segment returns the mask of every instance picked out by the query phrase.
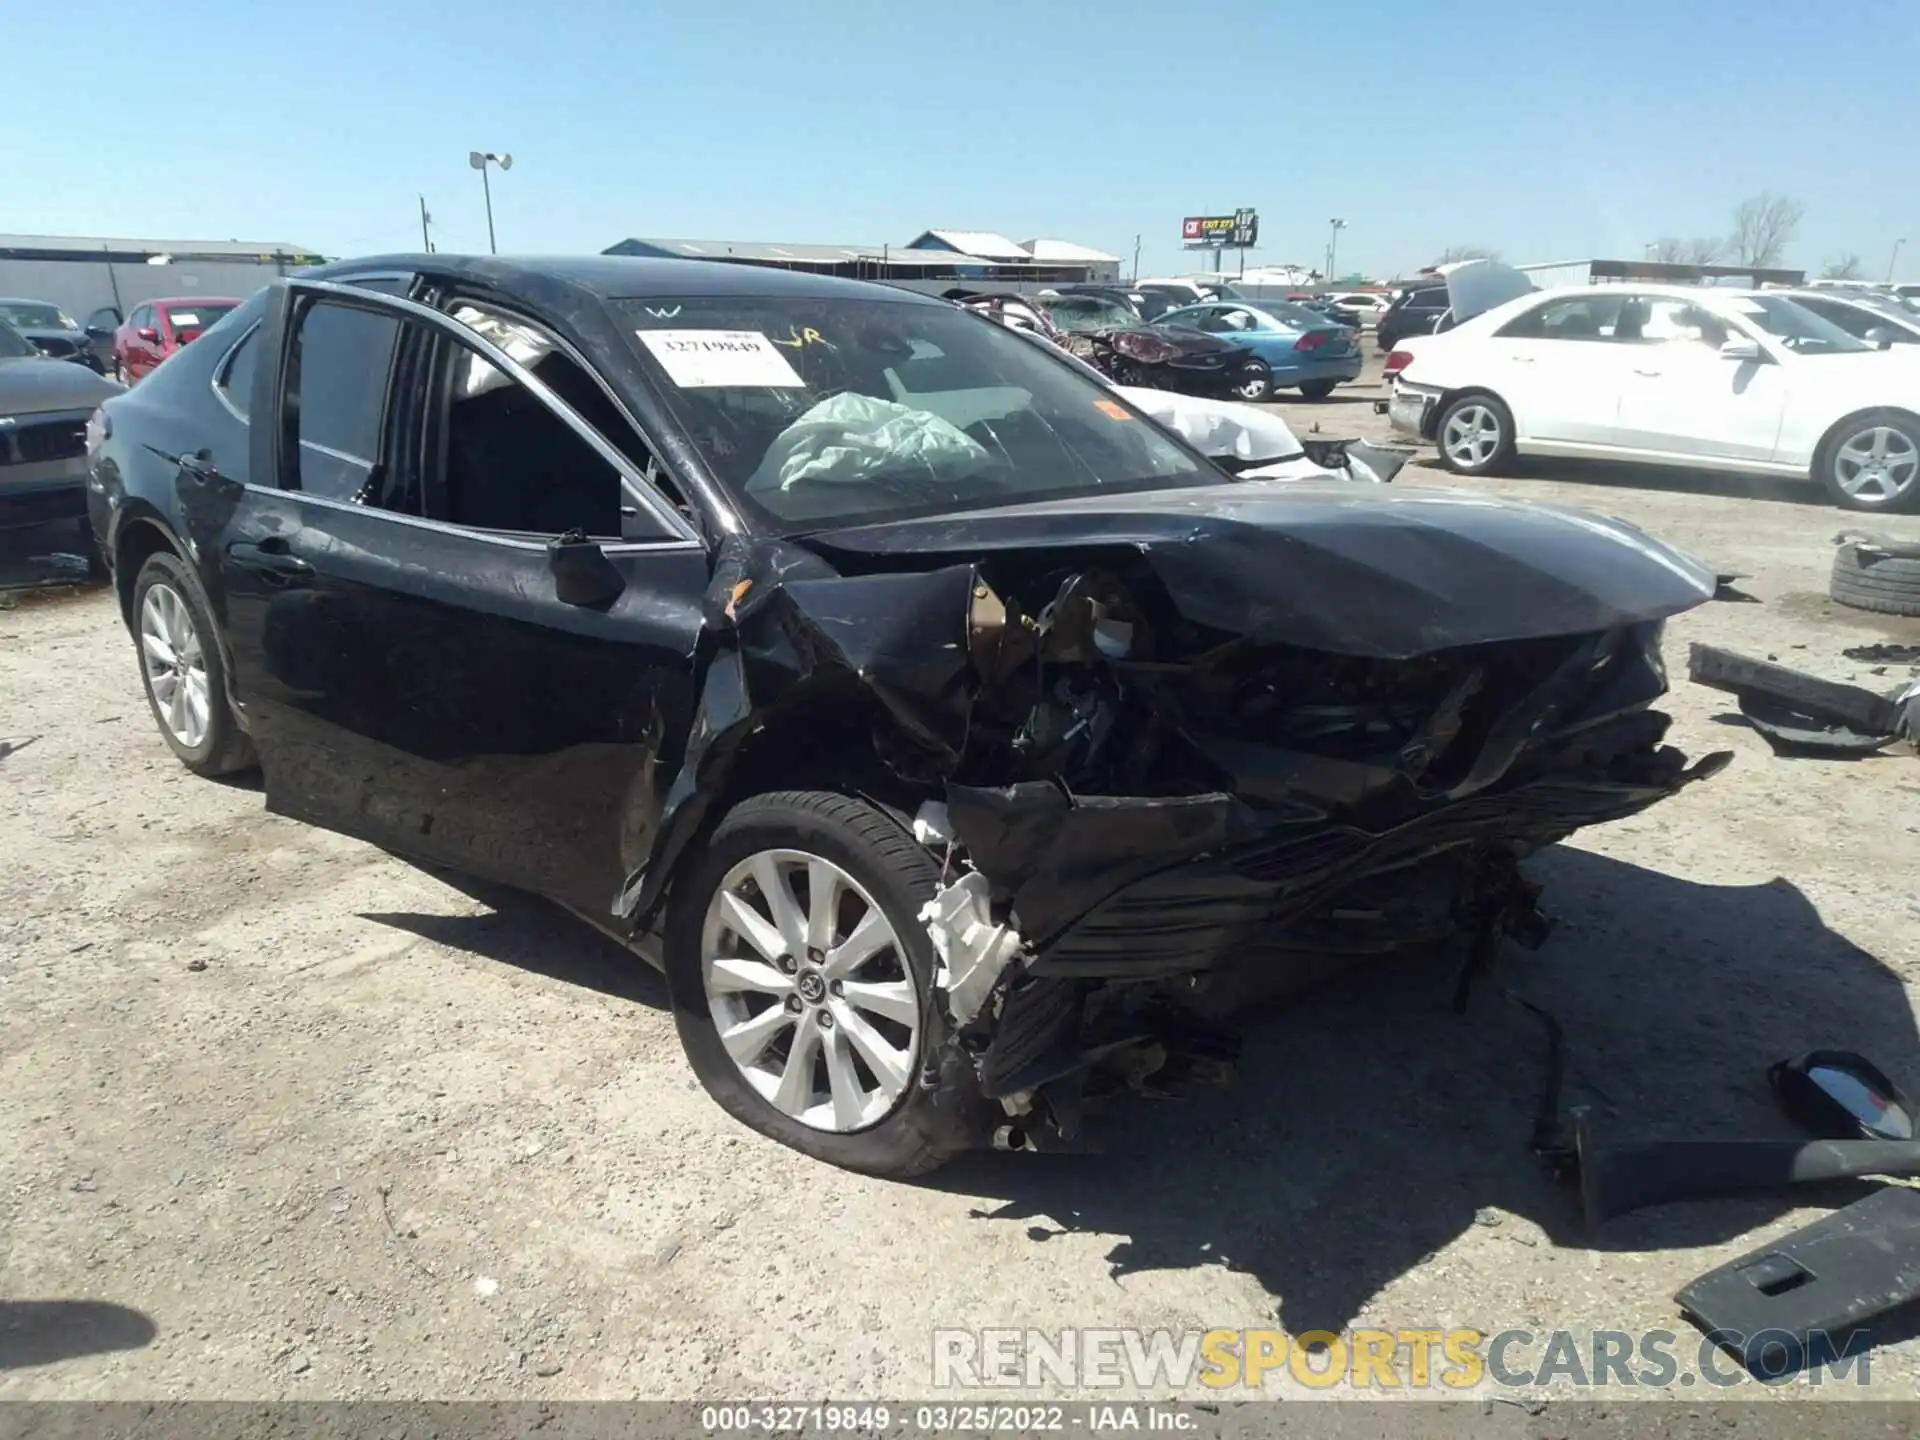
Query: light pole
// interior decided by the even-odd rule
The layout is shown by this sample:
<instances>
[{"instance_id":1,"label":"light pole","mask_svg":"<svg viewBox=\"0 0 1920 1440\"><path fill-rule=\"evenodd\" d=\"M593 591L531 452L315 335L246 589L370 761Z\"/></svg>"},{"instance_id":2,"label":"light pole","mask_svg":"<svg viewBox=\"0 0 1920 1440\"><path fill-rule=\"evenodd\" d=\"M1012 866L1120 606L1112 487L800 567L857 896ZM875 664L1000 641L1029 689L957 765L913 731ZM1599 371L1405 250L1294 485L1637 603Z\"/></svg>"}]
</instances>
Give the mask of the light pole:
<instances>
[{"instance_id":1,"label":"light pole","mask_svg":"<svg viewBox=\"0 0 1920 1440\"><path fill-rule=\"evenodd\" d=\"M1326 279L1328 283L1334 283L1338 233L1347 226L1347 222L1340 218L1332 218L1330 222L1330 238L1327 253L1327 268Z\"/></svg>"},{"instance_id":2,"label":"light pole","mask_svg":"<svg viewBox=\"0 0 1920 1440\"><path fill-rule=\"evenodd\" d=\"M489 237L490 253L498 253L495 241L487 166L496 163L503 172L511 169L512 155L474 151L469 154L469 165L482 173Z\"/></svg>"},{"instance_id":3,"label":"light pole","mask_svg":"<svg viewBox=\"0 0 1920 1440\"><path fill-rule=\"evenodd\" d=\"M1886 278L1886 283L1892 283L1898 254L1905 242L1903 237L1895 240L1889 262Z\"/></svg>"}]
</instances>

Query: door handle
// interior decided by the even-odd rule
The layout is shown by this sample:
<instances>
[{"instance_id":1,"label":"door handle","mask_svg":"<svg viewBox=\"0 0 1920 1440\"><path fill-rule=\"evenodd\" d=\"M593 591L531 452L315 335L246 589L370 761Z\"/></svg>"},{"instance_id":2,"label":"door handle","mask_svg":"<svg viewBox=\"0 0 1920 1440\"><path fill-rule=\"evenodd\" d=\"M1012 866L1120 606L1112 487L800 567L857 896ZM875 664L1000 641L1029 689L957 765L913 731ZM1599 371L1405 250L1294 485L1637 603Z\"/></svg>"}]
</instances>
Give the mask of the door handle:
<instances>
[{"instance_id":1,"label":"door handle","mask_svg":"<svg viewBox=\"0 0 1920 1440\"><path fill-rule=\"evenodd\" d=\"M313 575L313 566L292 554L287 539L279 536L268 536L257 542L236 542L229 545L227 553L239 565L269 574L287 578L307 577Z\"/></svg>"},{"instance_id":2,"label":"door handle","mask_svg":"<svg viewBox=\"0 0 1920 1440\"><path fill-rule=\"evenodd\" d=\"M1659 377L1663 372L1656 369L1649 369L1635 368L1634 373L1640 376L1654 378Z\"/></svg>"},{"instance_id":3,"label":"door handle","mask_svg":"<svg viewBox=\"0 0 1920 1440\"><path fill-rule=\"evenodd\" d=\"M1521 364L1530 364L1535 363L1535 357L1518 355L1510 357L1512 363Z\"/></svg>"}]
</instances>

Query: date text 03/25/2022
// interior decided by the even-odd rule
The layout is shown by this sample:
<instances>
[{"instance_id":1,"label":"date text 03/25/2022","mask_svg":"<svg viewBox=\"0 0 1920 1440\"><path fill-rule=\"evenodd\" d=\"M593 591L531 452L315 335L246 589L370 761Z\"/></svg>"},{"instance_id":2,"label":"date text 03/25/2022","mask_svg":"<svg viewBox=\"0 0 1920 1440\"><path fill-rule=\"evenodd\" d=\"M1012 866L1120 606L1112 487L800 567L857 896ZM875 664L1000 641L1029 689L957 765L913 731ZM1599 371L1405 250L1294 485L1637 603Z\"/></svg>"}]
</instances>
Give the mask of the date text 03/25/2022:
<instances>
[{"instance_id":1,"label":"date text 03/25/2022","mask_svg":"<svg viewBox=\"0 0 1920 1440\"><path fill-rule=\"evenodd\" d=\"M940 1403L898 1407L881 1404L733 1404L702 1407L701 1428L711 1435L762 1433L793 1434L893 1434L920 1435L1088 1431L1099 1433L1117 1432L1184 1433L1197 1428L1198 1419L1190 1407L1174 1404L1084 1402L1077 1404Z\"/></svg>"}]
</instances>

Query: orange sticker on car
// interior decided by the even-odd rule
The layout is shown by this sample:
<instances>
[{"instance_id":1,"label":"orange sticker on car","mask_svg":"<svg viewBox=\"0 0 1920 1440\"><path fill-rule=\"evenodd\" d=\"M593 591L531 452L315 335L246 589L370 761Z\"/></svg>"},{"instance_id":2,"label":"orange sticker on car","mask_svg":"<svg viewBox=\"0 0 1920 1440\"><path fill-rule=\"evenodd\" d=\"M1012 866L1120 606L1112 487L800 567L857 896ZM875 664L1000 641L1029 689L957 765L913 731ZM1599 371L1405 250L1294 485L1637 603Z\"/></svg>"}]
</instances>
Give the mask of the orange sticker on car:
<instances>
[{"instance_id":1,"label":"orange sticker on car","mask_svg":"<svg viewBox=\"0 0 1920 1440\"><path fill-rule=\"evenodd\" d=\"M1119 403L1110 400L1102 399L1094 402L1095 407L1110 418L1121 421L1127 421L1134 417Z\"/></svg>"}]
</instances>

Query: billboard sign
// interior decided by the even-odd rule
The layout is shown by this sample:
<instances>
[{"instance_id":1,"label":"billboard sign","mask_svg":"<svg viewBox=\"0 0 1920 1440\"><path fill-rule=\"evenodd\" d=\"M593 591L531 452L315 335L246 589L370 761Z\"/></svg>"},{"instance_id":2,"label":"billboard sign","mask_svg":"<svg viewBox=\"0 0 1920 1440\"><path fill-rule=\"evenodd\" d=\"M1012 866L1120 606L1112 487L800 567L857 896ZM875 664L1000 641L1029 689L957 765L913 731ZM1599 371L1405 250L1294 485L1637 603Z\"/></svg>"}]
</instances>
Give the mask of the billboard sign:
<instances>
[{"instance_id":1,"label":"billboard sign","mask_svg":"<svg viewBox=\"0 0 1920 1440\"><path fill-rule=\"evenodd\" d=\"M1243 208L1230 215L1190 216L1183 220L1183 245L1190 247L1217 248L1252 248L1257 244L1258 216L1252 208Z\"/></svg>"}]
</instances>

